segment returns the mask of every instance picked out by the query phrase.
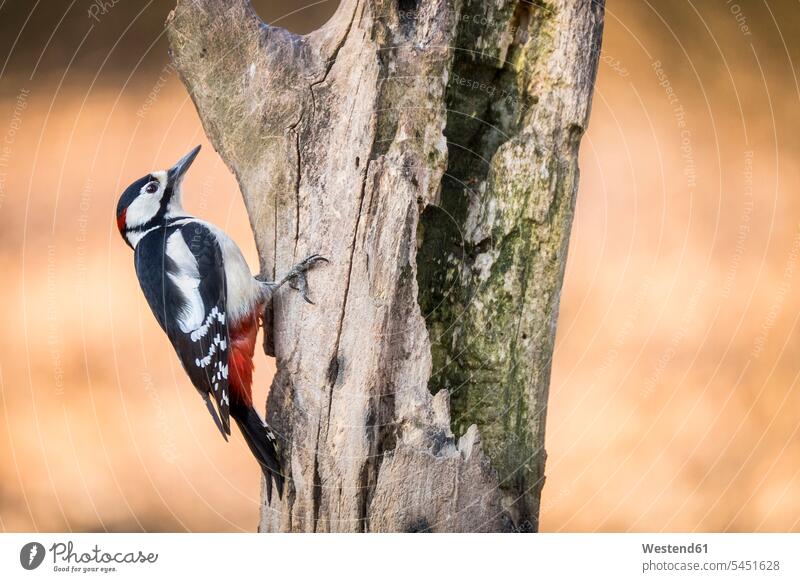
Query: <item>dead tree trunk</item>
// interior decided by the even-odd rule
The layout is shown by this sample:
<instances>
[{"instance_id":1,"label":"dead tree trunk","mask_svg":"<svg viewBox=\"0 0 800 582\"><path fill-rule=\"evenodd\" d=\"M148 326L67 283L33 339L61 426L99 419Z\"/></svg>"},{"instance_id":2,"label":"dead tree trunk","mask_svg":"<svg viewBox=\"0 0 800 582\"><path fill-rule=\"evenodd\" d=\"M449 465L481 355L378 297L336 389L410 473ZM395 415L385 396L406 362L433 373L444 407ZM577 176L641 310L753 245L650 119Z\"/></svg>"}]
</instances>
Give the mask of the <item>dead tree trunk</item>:
<instances>
[{"instance_id":1,"label":"dead tree trunk","mask_svg":"<svg viewBox=\"0 0 800 582\"><path fill-rule=\"evenodd\" d=\"M304 37L262 23L247 0L181 0L167 22L172 58L193 99L212 143L237 177L242 190L265 274L280 274L309 253L320 252L333 262L309 275L316 306L305 305L298 293L283 292L274 301L274 345L278 370L268 398L268 418L280 436L289 483L283 500L262 505L261 531L535 531L544 476L544 422L557 312L578 177L577 155L588 114L599 54L604 1L578 0L343 0L331 22Z\"/></svg>"}]
</instances>

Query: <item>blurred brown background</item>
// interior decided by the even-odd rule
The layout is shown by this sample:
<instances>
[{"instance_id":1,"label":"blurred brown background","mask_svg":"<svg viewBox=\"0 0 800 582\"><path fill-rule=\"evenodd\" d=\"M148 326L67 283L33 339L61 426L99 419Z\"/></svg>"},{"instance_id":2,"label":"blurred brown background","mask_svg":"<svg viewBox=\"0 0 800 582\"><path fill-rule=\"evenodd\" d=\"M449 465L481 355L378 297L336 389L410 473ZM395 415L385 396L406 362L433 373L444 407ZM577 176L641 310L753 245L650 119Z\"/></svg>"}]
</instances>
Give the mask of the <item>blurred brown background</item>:
<instances>
[{"instance_id":1,"label":"blurred brown background","mask_svg":"<svg viewBox=\"0 0 800 582\"><path fill-rule=\"evenodd\" d=\"M800 302L800 151L799 124L800 4L795 0L651 3L646 0L609 0L601 64L589 131L582 145L582 176L559 323L548 420L548 478L543 495L543 531L713 530L742 531L800 531L800 342L797 331ZM118 194L136 177L170 164L197 142L207 145L185 183L187 207L230 231L256 266L255 248L235 181L207 143L190 99L168 62L163 22L174 2L26 2L11 0L0 4L0 268L5 275L0 290L5 332L0 341L0 530L253 531L257 520L258 470L239 437L222 442L140 295L129 250L116 233L113 214ZM301 33L317 27L335 8L336 1L310 2L255 1L262 18ZM255 384L262 402L273 364L261 355Z\"/></svg>"}]
</instances>

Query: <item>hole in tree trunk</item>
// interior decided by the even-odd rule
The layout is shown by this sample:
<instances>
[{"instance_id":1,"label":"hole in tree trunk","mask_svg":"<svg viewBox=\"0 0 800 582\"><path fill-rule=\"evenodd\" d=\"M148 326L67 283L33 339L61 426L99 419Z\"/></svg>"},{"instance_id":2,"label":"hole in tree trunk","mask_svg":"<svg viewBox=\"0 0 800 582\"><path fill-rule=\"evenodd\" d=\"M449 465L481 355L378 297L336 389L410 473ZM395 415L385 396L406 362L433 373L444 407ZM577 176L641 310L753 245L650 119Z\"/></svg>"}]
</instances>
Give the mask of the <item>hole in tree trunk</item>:
<instances>
[{"instance_id":1,"label":"hole in tree trunk","mask_svg":"<svg viewBox=\"0 0 800 582\"><path fill-rule=\"evenodd\" d=\"M409 15L409 13L416 12L417 8L418 0L398 0L398 11L402 14Z\"/></svg>"},{"instance_id":2,"label":"hole in tree trunk","mask_svg":"<svg viewBox=\"0 0 800 582\"><path fill-rule=\"evenodd\" d=\"M401 24L405 27L413 27L418 15L418 0L398 0L397 5L398 17Z\"/></svg>"},{"instance_id":3,"label":"hole in tree trunk","mask_svg":"<svg viewBox=\"0 0 800 582\"><path fill-rule=\"evenodd\" d=\"M251 4L259 15L267 24L280 27L298 34L307 34L319 28L327 22L335 12L340 2L336 0L330 0L319 2L312 0L305 0L298 3L276 2L272 0L252 0Z\"/></svg>"}]
</instances>

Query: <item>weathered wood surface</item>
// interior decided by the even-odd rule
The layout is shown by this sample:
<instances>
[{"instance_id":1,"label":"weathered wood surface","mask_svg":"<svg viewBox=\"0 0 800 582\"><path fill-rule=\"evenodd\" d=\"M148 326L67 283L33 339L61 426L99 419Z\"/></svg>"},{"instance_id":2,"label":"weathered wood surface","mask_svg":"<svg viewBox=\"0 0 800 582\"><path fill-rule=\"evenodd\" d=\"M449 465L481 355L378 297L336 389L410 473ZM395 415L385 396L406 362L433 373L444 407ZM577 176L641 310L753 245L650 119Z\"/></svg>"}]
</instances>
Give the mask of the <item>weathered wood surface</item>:
<instances>
[{"instance_id":1,"label":"weathered wood surface","mask_svg":"<svg viewBox=\"0 0 800 582\"><path fill-rule=\"evenodd\" d=\"M331 22L303 37L263 23L246 0L180 0L167 22L172 58L195 103L210 140L240 182L265 275L281 274L306 255L317 251L333 261L309 274L314 306L305 304L297 293L283 292L274 300L277 371L268 399L268 419L279 434L288 475L287 494L262 509L260 531L503 531L536 529L544 466L544 420L556 318L577 183L577 149L587 121L600 46L604 3L585 0L471 2L467 0L343 0Z\"/></svg>"}]
</instances>

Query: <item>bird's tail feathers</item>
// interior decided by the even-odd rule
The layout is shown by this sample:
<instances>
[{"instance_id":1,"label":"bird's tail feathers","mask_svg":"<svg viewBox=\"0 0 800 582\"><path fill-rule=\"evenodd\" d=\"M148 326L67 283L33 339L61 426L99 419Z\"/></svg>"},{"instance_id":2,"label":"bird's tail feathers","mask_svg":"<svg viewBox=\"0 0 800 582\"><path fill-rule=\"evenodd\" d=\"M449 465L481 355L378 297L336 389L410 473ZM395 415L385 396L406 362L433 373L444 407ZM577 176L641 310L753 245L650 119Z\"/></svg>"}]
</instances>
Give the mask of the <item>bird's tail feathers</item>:
<instances>
[{"instance_id":1,"label":"bird's tail feathers","mask_svg":"<svg viewBox=\"0 0 800 582\"><path fill-rule=\"evenodd\" d=\"M274 478L279 498L282 498L283 492L284 478L277 452L275 436L270 427L262 420L260 416L252 406L232 404L230 411L251 451L261 465L265 478L268 503L271 502L272 482Z\"/></svg>"}]
</instances>

